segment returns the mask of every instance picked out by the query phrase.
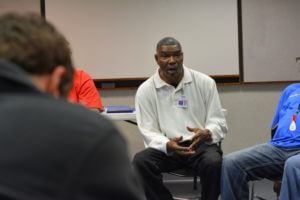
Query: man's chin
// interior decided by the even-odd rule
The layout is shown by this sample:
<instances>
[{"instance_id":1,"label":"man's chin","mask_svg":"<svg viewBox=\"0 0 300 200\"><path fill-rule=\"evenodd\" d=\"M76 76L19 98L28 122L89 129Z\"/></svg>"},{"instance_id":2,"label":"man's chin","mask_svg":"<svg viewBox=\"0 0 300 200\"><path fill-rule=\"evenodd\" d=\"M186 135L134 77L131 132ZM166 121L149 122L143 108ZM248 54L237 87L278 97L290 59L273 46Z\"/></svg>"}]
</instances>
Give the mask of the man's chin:
<instances>
[{"instance_id":1,"label":"man's chin","mask_svg":"<svg viewBox=\"0 0 300 200\"><path fill-rule=\"evenodd\" d=\"M180 73L176 70L177 71L173 70L168 70L170 71L167 71L168 76L175 76L179 74Z\"/></svg>"},{"instance_id":2,"label":"man's chin","mask_svg":"<svg viewBox=\"0 0 300 200\"><path fill-rule=\"evenodd\" d=\"M176 78L180 76L181 74L179 70L174 71L168 72L167 71L167 76L170 77Z\"/></svg>"},{"instance_id":3,"label":"man's chin","mask_svg":"<svg viewBox=\"0 0 300 200\"><path fill-rule=\"evenodd\" d=\"M176 81L180 78L180 73L175 73L177 74L168 74L167 78L169 78L167 79L173 82Z\"/></svg>"}]
</instances>

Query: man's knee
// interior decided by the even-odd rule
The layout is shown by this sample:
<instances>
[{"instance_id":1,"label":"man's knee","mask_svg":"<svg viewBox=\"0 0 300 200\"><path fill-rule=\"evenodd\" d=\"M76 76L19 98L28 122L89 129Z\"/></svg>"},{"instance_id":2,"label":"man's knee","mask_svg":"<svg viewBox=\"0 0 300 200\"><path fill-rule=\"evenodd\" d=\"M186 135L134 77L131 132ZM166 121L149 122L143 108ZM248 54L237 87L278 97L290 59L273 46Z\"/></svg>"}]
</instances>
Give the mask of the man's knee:
<instances>
[{"instance_id":1,"label":"man's knee","mask_svg":"<svg viewBox=\"0 0 300 200\"><path fill-rule=\"evenodd\" d=\"M229 169L233 167L234 165L238 164L239 160L240 162L240 158L239 153L238 155L235 151L234 153L229 154L224 157L222 163L222 165L224 169Z\"/></svg>"},{"instance_id":2,"label":"man's knee","mask_svg":"<svg viewBox=\"0 0 300 200\"><path fill-rule=\"evenodd\" d=\"M300 168L300 155L295 155L297 156L293 156L287 159L285 163L285 167L284 170L291 170L295 168Z\"/></svg>"},{"instance_id":3,"label":"man's knee","mask_svg":"<svg viewBox=\"0 0 300 200\"><path fill-rule=\"evenodd\" d=\"M132 163L134 167L139 169L140 168L144 166L145 164L145 158L144 151L142 151L138 153L134 156Z\"/></svg>"},{"instance_id":4,"label":"man's knee","mask_svg":"<svg viewBox=\"0 0 300 200\"><path fill-rule=\"evenodd\" d=\"M220 168L222 164L222 157L220 156L209 156L211 157L206 157L205 160L205 165L208 167L213 169Z\"/></svg>"}]
</instances>

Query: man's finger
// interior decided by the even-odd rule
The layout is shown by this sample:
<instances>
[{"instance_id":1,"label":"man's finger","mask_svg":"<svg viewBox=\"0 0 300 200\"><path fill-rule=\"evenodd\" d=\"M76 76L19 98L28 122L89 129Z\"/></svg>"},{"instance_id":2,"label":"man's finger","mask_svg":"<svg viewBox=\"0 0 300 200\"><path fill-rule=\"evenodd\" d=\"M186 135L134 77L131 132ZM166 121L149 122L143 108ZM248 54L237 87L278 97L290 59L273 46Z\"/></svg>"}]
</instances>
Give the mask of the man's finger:
<instances>
[{"instance_id":1,"label":"man's finger","mask_svg":"<svg viewBox=\"0 0 300 200\"><path fill-rule=\"evenodd\" d=\"M182 156L187 156L192 155L196 153L194 150L191 150L186 152L184 151L176 151L176 153Z\"/></svg>"},{"instance_id":2,"label":"man's finger","mask_svg":"<svg viewBox=\"0 0 300 200\"><path fill-rule=\"evenodd\" d=\"M194 149L194 148L198 143L199 145L199 143L201 140L199 137L195 139L189 147L190 149Z\"/></svg>"},{"instance_id":3,"label":"man's finger","mask_svg":"<svg viewBox=\"0 0 300 200\"><path fill-rule=\"evenodd\" d=\"M176 149L176 151L182 151L183 152L190 151L190 148L188 147L177 146Z\"/></svg>"},{"instance_id":4,"label":"man's finger","mask_svg":"<svg viewBox=\"0 0 300 200\"><path fill-rule=\"evenodd\" d=\"M192 128L187 126L188 127L186 127L188 131L193 132L194 132L196 128Z\"/></svg>"},{"instance_id":5,"label":"man's finger","mask_svg":"<svg viewBox=\"0 0 300 200\"><path fill-rule=\"evenodd\" d=\"M195 140L189 147L190 149L194 149L194 148L198 142L197 141L199 140Z\"/></svg>"},{"instance_id":6,"label":"man's finger","mask_svg":"<svg viewBox=\"0 0 300 200\"><path fill-rule=\"evenodd\" d=\"M197 135L194 135L191 139L191 141L193 141L197 139L198 137L199 139L199 135L195 134Z\"/></svg>"},{"instance_id":7,"label":"man's finger","mask_svg":"<svg viewBox=\"0 0 300 200\"><path fill-rule=\"evenodd\" d=\"M194 135L191 139L193 141L198 139L202 140L205 136L201 133L198 133Z\"/></svg>"},{"instance_id":8,"label":"man's finger","mask_svg":"<svg viewBox=\"0 0 300 200\"><path fill-rule=\"evenodd\" d=\"M178 142L182 140L183 136L179 136L181 137L176 137L172 139L173 141Z\"/></svg>"}]
</instances>

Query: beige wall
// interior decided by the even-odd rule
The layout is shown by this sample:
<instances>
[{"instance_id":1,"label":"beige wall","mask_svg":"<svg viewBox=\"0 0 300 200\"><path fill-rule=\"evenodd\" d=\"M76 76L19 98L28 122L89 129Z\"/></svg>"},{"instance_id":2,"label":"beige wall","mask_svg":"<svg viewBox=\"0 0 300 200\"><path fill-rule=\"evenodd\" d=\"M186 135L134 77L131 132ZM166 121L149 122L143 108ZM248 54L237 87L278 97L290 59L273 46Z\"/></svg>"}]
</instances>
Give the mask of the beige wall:
<instances>
[{"instance_id":1,"label":"beige wall","mask_svg":"<svg viewBox=\"0 0 300 200\"><path fill-rule=\"evenodd\" d=\"M282 91L287 85L245 85L241 86L227 86L219 87L219 91L222 104L228 111L227 117L226 117L229 129L229 132L223 143L223 149L225 154L245 148L257 144L269 141L270 137L270 126L277 106L278 100Z\"/></svg>"},{"instance_id":2,"label":"beige wall","mask_svg":"<svg viewBox=\"0 0 300 200\"><path fill-rule=\"evenodd\" d=\"M219 86L218 89L223 107L227 109L228 112L226 117L229 129L229 132L222 145L223 150L225 154L251 146L260 143L267 142L270 137L270 124L271 124L278 100L282 91L287 85L281 84L275 84L273 85L249 85ZM120 121L115 123L125 137L128 143L129 152L131 157L137 152L144 148L142 139L137 127L122 121ZM134 105L134 97L136 90L130 90L126 91L100 91L104 105Z\"/></svg>"}]
</instances>

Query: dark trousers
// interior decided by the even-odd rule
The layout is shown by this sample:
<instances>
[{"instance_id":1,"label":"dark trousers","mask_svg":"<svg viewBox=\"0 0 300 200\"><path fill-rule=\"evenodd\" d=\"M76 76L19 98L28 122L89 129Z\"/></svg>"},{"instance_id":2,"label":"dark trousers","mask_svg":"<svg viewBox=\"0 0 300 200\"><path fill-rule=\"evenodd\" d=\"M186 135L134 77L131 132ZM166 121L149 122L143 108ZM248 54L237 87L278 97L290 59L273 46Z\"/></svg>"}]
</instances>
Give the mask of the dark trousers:
<instances>
[{"instance_id":1,"label":"dark trousers","mask_svg":"<svg viewBox=\"0 0 300 200\"><path fill-rule=\"evenodd\" d=\"M169 156L162 152L152 148L148 148L136 154L133 161L133 165L141 177L143 183L145 194L148 200L173 200L172 196L169 190L163 185L162 176L162 172L167 172L181 168L190 168L194 169L197 173L201 180L202 186L202 200L217 200L220 193L220 179L222 160L222 151L219 146L215 144L213 145L202 144L197 147L195 155L189 156L184 156L175 155Z\"/></svg>"}]
</instances>

